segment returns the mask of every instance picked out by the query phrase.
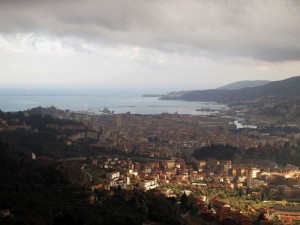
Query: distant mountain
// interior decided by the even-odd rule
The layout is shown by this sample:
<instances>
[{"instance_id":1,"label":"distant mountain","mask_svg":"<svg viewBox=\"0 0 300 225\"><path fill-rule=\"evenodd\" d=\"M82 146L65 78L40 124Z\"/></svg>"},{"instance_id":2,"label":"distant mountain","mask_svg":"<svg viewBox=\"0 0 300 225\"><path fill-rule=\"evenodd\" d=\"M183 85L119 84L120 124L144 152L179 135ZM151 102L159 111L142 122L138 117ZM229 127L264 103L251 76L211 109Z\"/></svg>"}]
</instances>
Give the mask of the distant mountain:
<instances>
[{"instance_id":1,"label":"distant mountain","mask_svg":"<svg viewBox=\"0 0 300 225\"><path fill-rule=\"evenodd\" d=\"M279 81L275 81L267 84L256 87L251 87L234 90L219 89L199 90L187 91L176 94L174 92L169 95L166 95L159 99L168 100L174 100L197 101L202 101L225 102L229 102L243 100L252 100L265 97L277 99L282 99L295 96L300 97L300 76L294 77Z\"/></svg>"},{"instance_id":2,"label":"distant mountain","mask_svg":"<svg viewBox=\"0 0 300 225\"><path fill-rule=\"evenodd\" d=\"M263 80L255 80L253 81L247 80L243 81L240 81L232 83L229 84L218 88L218 89L235 90L241 89L244 88L255 87L265 85L272 82L273 81Z\"/></svg>"}]
</instances>

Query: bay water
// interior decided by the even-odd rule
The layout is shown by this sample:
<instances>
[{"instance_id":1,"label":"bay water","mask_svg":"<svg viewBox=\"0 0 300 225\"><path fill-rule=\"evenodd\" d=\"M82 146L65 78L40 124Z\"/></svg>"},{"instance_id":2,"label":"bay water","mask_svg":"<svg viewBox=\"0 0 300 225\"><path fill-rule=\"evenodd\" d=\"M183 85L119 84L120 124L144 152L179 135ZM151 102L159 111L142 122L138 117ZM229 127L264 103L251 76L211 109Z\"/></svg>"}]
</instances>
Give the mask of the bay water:
<instances>
[{"instance_id":1,"label":"bay water","mask_svg":"<svg viewBox=\"0 0 300 225\"><path fill-rule=\"evenodd\" d=\"M16 90L10 89L8 90L0 90L0 110L7 112L12 112L21 111L40 106L45 107L54 106L59 109L92 113L100 114L103 109L105 108L116 113L125 113L129 112L135 114L150 114L173 113L197 115L216 113L227 108L226 106L212 102L191 102L168 100L159 100L159 97L142 97L142 93L138 92L107 91L61 90Z\"/></svg>"}]
</instances>

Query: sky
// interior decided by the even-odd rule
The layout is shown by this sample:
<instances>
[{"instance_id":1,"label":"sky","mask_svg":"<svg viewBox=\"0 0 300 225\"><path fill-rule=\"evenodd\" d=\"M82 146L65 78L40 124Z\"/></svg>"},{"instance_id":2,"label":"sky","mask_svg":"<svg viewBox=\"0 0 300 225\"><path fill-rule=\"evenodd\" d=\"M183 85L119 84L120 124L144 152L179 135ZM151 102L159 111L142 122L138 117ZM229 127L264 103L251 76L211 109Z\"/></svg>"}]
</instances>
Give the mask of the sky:
<instances>
[{"instance_id":1,"label":"sky","mask_svg":"<svg viewBox=\"0 0 300 225\"><path fill-rule=\"evenodd\" d=\"M0 0L0 88L68 88L137 89L156 92L161 91L216 88L232 82L243 80L279 80L300 75L300 1L294 0L126 0Z\"/></svg>"}]
</instances>

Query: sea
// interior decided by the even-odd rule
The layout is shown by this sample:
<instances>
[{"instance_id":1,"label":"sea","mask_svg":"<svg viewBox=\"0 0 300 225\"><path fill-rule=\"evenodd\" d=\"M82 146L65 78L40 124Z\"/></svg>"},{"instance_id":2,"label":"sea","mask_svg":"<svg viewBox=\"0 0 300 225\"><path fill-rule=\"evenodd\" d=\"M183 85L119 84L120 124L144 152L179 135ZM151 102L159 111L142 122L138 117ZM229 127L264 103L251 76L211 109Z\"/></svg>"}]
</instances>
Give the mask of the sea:
<instances>
[{"instance_id":1,"label":"sea","mask_svg":"<svg viewBox=\"0 0 300 225\"><path fill-rule=\"evenodd\" d=\"M22 111L41 106L44 107L49 107L53 106L60 109L78 112L101 114L105 108L106 109L116 114L126 113L129 112L133 114L153 114L172 113L196 115L200 115L217 114L229 108L225 105L216 103L217 102L191 102L172 100L159 100L159 97L142 97L144 93L131 91L96 91L74 90L54 90L10 89L5 90L0 90L0 110L6 112L13 112Z\"/></svg>"}]
</instances>

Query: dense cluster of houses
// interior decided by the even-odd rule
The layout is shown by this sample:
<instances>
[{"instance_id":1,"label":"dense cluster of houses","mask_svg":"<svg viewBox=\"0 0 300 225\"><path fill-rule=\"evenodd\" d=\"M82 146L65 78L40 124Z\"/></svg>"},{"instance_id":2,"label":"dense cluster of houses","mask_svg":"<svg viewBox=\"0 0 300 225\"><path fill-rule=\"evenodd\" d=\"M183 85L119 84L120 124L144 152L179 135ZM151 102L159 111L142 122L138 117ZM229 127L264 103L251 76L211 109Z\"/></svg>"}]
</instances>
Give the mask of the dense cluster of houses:
<instances>
[{"instance_id":1,"label":"dense cluster of houses","mask_svg":"<svg viewBox=\"0 0 300 225\"><path fill-rule=\"evenodd\" d=\"M31 126L22 121L18 118L15 118L7 120L3 118L0 117L0 131L14 131L20 129L26 130L28 131L32 129Z\"/></svg>"},{"instance_id":2,"label":"dense cluster of houses","mask_svg":"<svg viewBox=\"0 0 300 225\"><path fill-rule=\"evenodd\" d=\"M233 118L217 115L211 116L202 116L171 114L149 115L124 114L112 115L92 115L80 113L73 113L65 117L81 122L86 125L88 129L100 132L96 145L110 149L117 149L126 153L133 153L142 155L146 157L161 158L179 157L192 152L196 149L213 144L229 144L233 146L245 148L268 146L278 147L288 143L292 146L296 146L300 138L300 134L296 132L287 133L278 131L274 132L268 132L257 129L243 129L238 132L232 132L236 129L233 123ZM264 121L258 121L256 126L273 126Z\"/></svg>"},{"instance_id":3,"label":"dense cluster of houses","mask_svg":"<svg viewBox=\"0 0 300 225\"><path fill-rule=\"evenodd\" d=\"M253 200L268 201L262 198L268 189L271 192L273 197L296 198L300 198L300 187L292 185L291 178L295 181L299 180L300 171L296 168L291 166L284 168L271 169L254 167L253 165L235 165L227 160L221 160L197 161L197 168L194 168L183 160L178 158L169 160L165 160L142 162L136 162L130 159L124 159L117 157L107 156L101 158L92 160L91 166L98 168L105 169L109 171L106 176L98 179L94 177L94 181L88 185L93 194L95 189L108 190L119 189L124 191L124 193L132 193L136 190L145 191L153 190L168 197L175 196L172 190L159 188L165 184L170 184L181 185L188 189L193 187L197 187L207 189L224 190L233 189L240 190L245 199ZM215 199L208 201L208 197L203 195L199 196L191 195L190 202L197 206L201 218L208 221L223 221L223 224L251 224L253 217L242 213L227 203ZM260 224L273 224L269 221L274 219L269 210L262 219ZM280 181L286 181L286 185L276 184L276 180L280 177ZM293 221L300 220L300 216L289 217ZM283 188L289 188L290 196ZM291 190L296 190L293 196ZM257 216L258 211L253 214ZM285 224L290 224L286 221ZM282 218L285 218L283 214Z\"/></svg>"}]
</instances>

